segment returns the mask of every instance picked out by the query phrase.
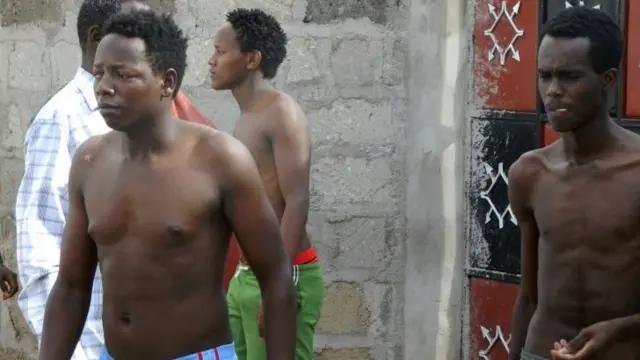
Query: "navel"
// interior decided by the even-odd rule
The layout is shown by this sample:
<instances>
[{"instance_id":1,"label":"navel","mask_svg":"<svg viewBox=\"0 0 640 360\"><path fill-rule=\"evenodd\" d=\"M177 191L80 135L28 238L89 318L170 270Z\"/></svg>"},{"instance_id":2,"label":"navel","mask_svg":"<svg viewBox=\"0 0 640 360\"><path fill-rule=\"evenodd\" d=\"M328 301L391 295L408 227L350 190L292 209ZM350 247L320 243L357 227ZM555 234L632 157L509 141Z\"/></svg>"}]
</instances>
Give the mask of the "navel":
<instances>
[{"instance_id":1,"label":"navel","mask_svg":"<svg viewBox=\"0 0 640 360\"><path fill-rule=\"evenodd\" d=\"M132 321L131 316L129 313L122 313L120 316L120 321L123 325L128 326L130 325Z\"/></svg>"},{"instance_id":2,"label":"navel","mask_svg":"<svg viewBox=\"0 0 640 360\"><path fill-rule=\"evenodd\" d=\"M177 236L175 237L181 236L184 234L184 230L181 226L173 224L169 224L167 228L168 232L171 236Z\"/></svg>"}]
</instances>

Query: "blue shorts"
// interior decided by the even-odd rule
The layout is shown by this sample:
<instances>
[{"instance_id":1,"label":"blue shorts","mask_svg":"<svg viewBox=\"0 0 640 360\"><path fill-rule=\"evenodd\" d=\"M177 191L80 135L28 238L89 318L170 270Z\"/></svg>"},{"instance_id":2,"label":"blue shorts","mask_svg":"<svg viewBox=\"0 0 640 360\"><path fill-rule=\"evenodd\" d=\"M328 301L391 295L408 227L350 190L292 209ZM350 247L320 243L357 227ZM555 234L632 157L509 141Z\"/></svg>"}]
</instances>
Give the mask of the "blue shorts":
<instances>
[{"instance_id":1,"label":"blue shorts","mask_svg":"<svg viewBox=\"0 0 640 360\"><path fill-rule=\"evenodd\" d=\"M202 351L189 355L183 356L173 360L238 360L236 355L235 348L233 342L232 344L222 345L210 350ZM115 360L108 353L105 348L99 360Z\"/></svg>"},{"instance_id":2,"label":"blue shorts","mask_svg":"<svg viewBox=\"0 0 640 360\"><path fill-rule=\"evenodd\" d=\"M549 360L549 358L547 358L532 354L523 351L522 350L520 359L523 360Z\"/></svg>"}]
</instances>

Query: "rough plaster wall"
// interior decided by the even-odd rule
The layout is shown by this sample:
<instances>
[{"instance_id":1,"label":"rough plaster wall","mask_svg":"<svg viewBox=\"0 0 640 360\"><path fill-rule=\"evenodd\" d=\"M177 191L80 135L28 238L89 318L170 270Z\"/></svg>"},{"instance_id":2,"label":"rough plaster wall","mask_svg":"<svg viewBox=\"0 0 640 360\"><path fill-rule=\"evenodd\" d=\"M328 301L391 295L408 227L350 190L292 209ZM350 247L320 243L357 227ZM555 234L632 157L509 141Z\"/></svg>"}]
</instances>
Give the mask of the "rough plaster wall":
<instances>
[{"instance_id":1,"label":"rough plaster wall","mask_svg":"<svg viewBox=\"0 0 640 360\"><path fill-rule=\"evenodd\" d=\"M465 261L465 237L463 184L465 157L465 138L467 119L469 79L469 51L471 20L467 6L472 0L413 0L410 6L408 83L409 115L405 128L406 140L406 175L408 181L406 203L407 228L405 282L405 359L457 360L465 358L463 343L465 338L463 324L466 308L464 301L465 278L463 268Z\"/></svg>"},{"instance_id":2,"label":"rough plaster wall","mask_svg":"<svg viewBox=\"0 0 640 360\"><path fill-rule=\"evenodd\" d=\"M308 113L314 141L312 200L309 229L321 255L327 279L327 298L317 338L318 359L372 359L377 360L424 359L420 356L403 357L403 296L405 219L404 130L408 112L405 87L408 5L396 0L355 2L326 6L327 0L175 0L150 1L154 6L171 11L190 36L189 64L183 88L202 111L213 118L223 130L231 131L238 111L230 96L210 90L207 78L207 61L212 51L212 35L223 20L223 14L234 7L263 7L282 21L290 38L289 55L276 80L277 86L297 97ZM79 61L75 27L75 17L80 0L0 0L0 201L1 251L10 266L15 269L15 233L12 215L17 186L22 173L22 141L30 119L52 94L72 77ZM0 359L33 359L36 339L29 333L14 301L0 306L0 350Z\"/></svg>"}]
</instances>

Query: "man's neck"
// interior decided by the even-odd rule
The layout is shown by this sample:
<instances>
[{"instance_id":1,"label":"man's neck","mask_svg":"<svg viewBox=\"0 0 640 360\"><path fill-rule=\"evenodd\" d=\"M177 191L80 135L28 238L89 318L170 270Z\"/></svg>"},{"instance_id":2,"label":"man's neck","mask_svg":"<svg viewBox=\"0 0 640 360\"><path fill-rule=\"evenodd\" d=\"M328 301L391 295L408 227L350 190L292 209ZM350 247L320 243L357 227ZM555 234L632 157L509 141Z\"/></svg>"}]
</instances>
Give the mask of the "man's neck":
<instances>
[{"instance_id":1,"label":"man's neck","mask_svg":"<svg viewBox=\"0 0 640 360\"><path fill-rule=\"evenodd\" d=\"M572 132L566 133L562 135L565 155L569 161L572 161L578 164L586 162L592 159L605 150L612 142L615 136L616 125L606 113L598 116L591 121L585 124L578 129Z\"/></svg>"},{"instance_id":2,"label":"man's neck","mask_svg":"<svg viewBox=\"0 0 640 360\"><path fill-rule=\"evenodd\" d=\"M87 54L82 54L82 57L81 68L88 72L88 73L93 74L93 70L94 56L91 56Z\"/></svg>"},{"instance_id":3,"label":"man's neck","mask_svg":"<svg viewBox=\"0 0 640 360\"><path fill-rule=\"evenodd\" d=\"M155 155L165 152L171 148L178 133L177 129L179 124L173 118L168 110L165 114L155 119L141 120L139 125L124 132L125 135L123 144L125 152L131 160L147 160Z\"/></svg>"},{"instance_id":4,"label":"man's neck","mask_svg":"<svg viewBox=\"0 0 640 360\"><path fill-rule=\"evenodd\" d=\"M243 113L251 109L254 102L264 94L273 90L271 84L261 76L255 73L248 76L244 82L232 90L231 91L240 109L241 113Z\"/></svg>"}]
</instances>

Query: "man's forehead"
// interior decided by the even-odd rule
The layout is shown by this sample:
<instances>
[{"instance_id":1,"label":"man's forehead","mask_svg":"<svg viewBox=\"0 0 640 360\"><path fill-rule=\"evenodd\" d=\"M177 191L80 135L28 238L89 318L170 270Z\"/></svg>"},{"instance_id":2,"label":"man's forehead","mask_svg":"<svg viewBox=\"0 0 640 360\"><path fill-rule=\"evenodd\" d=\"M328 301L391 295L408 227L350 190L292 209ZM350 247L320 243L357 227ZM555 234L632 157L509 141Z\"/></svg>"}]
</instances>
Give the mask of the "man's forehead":
<instances>
[{"instance_id":1,"label":"man's forehead","mask_svg":"<svg viewBox=\"0 0 640 360\"><path fill-rule=\"evenodd\" d=\"M215 40L219 42L223 42L227 43L231 41L231 42L235 40L236 36L235 32L233 28L230 23L225 23L217 32L215 36Z\"/></svg>"},{"instance_id":2,"label":"man's forehead","mask_svg":"<svg viewBox=\"0 0 640 360\"><path fill-rule=\"evenodd\" d=\"M538 58L539 67L552 68L572 68L586 66L590 64L589 52L591 44L589 39L585 37L568 38L560 37L545 36L540 43Z\"/></svg>"},{"instance_id":3,"label":"man's forehead","mask_svg":"<svg viewBox=\"0 0 640 360\"><path fill-rule=\"evenodd\" d=\"M146 46L143 40L139 38L130 38L118 34L112 33L106 35L100 42L96 54L96 60L101 60L108 59L111 61L135 61L146 57Z\"/></svg>"}]
</instances>

